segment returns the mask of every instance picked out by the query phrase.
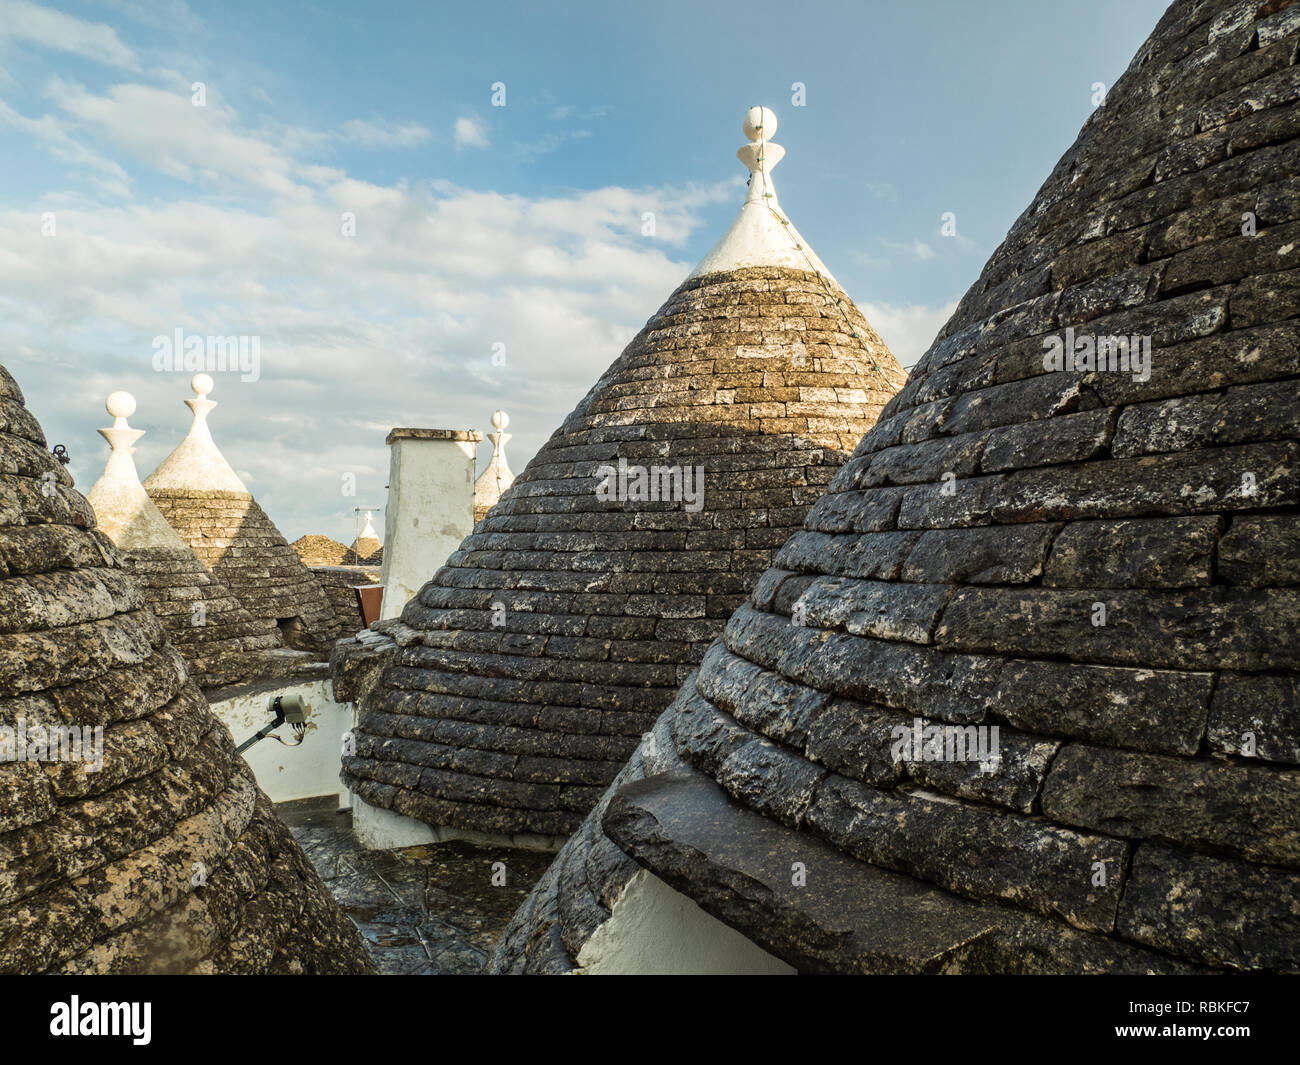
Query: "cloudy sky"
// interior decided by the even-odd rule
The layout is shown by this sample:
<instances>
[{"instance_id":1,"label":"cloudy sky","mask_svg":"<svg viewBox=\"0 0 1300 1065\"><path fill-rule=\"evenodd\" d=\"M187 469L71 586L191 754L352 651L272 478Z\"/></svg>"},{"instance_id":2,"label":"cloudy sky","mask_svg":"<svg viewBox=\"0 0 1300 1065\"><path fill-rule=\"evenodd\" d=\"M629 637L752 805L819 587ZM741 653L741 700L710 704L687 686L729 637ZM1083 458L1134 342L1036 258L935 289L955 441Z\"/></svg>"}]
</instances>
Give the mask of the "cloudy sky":
<instances>
[{"instance_id":1,"label":"cloudy sky","mask_svg":"<svg viewBox=\"0 0 1300 1065\"><path fill-rule=\"evenodd\" d=\"M188 375L154 370L155 337L185 333L258 337L260 379L218 376L212 428L227 457L290 539L311 531L350 541L356 504L383 505L388 456L383 437L392 425L486 429L493 408L510 412L514 469L525 462L726 227L743 198L740 117L755 102L775 109L787 155L775 174L784 209L907 366L914 362L1090 113L1095 83L1111 84L1162 13L1163 0L934 0L930 3L655 0L651 3L275 2L185 4L182 0L88 0L53 4L0 0L0 359L17 378L52 442L66 444L83 491L101 472L105 395L122 387L137 395L142 477L170 451L188 426ZM956 214L956 236L940 235L943 212Z\"/></svg>"}]
</instances>

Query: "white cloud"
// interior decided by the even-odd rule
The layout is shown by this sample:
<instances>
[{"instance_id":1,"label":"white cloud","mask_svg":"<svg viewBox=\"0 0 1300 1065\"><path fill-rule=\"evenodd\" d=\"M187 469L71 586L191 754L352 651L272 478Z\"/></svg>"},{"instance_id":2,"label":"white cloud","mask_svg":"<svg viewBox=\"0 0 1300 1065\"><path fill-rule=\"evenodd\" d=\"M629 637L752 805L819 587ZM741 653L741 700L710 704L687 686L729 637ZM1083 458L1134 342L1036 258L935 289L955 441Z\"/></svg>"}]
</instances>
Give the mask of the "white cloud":
<instances>
[{"instance_id":1,"label":"white cloud","mask_svg":"<svg viewBox=\"0 0 1300 1065\"><path fill-rule=\"evenodd\" d=\"M454 126L454 142L457 149L467 148L485 149L491 146L483 122L475 117L462 116L456 119Z\"/></svg>"},{"instance_id":2,"label":"white cloud","mask_svg":"<svg viewBox=\"0 0 1300 1065\"><path fill-rule=\"evenodd\" d=\"M592 136L591 131L584 129L546 134L535 140L527 142L517 142L515 146L517 152L522 160L526 162L531 162L542 156L553 153L566 143L570 141L588 138Z\"/></svg>"},{"instance_id":3,"label":"white cloud","mask_svg":"<svg viewBox=\"0 0 1300 1065\"><path fill-rule=\"evenodd\" d=\"M358 120L352 120L344 123L341 132L341 139L367 148L406 148L415 146L429 141L432 135L429 129L417 123L408 123L392 125L381 122L369 122Z\"/></svg>"},{"instance_id":4,"label":"white cloud","mask_svg":"<svg viewBox=\"0 0 1300 1065\"><path fill-rule=\"evenodd\" d=\"M935 258L935 251L928 243L914 238L910 243L895 241L881 237L879 242L889 250L903 254L919 262L929 261Z\"/></svg>"},{"instance_id":5,"label":"white cloud","mask_svg":"<svg viewBox=\"0 0 1300 1065\"><path fill-rule=\"evenodd\" d=\"M916 304L902 305L859 303L860 309L888 345L900 365L909 370L931 345L939 330L951 316L956 307L956 300L934 307Z\"/></svg>"},{"instance_id":6,"label":"white cloud","mask_svg":"<svg viewBox=\"0 0 1300 1065\"><path fill-rule=\"evenodd\" d=\"M294 155L342 144L351 145L369 149L403 149L416 147L432 140L433 134L429 128L416 122L393 123L378 119L367 120L351 119L332 129L309 129L297 126L285 126L259 131L259 135L279 146L281 150Z\"/></svg>"},{"instance_id":7,"label":"white cloud","mask_svg":"<svg viewBox=\"0 0 1300 1065\"><path fill-rule=\"evenodd\" d=\"M24 0L0 0L0 37L80 56L122 69L139 70L139 64L133 52L118 37L110 26L85 21L52 9Z\"/></svg>"},{"instance_id":8,"label":"white cloud","mask_svg":"<svg viewBox=\"0 0 1300 1065\"><path fill-rule=\"evenodd\" d=\"M304 198L309 186L341 177L341 172L325 167L298 164L269 139L239 128L237 116L208 86L206 106L194 106L188 85L164 88L135 84L112 85L103 96L90 93L83 86L54 78L47 88L47 94L78 126L134 161L168 176L226 194L254 189L282 197Z\"/></svg>"},{"instance_id":9,"label":"white cloud","mask_svg":"<svg viewBox=\"0 0 1300 1065\"><path fill-rule=\"evenodd\" d=\"M102 0L111 8L139 23L150 27L192 33L201 32L204 28L203 22L188 6L183 0Z\"/></svg>"},{"instance_id":10,"label":"white cloud","mask_svg":"<svg viewBox=\"0 0 1300 1065\"><path fill-rule=\"evenodd\" d=\"M122 167L74 138L50 115L35 120L22 115L0 99L0 127L9 127L28 134L41 142L52 155L79 168L93 171L95 185L100 192L111 197L126 197L130 195L128 176Z\"/></svg>"},{"instance_id":11,"label":"white cloud","mask_svg":"<svg viewBox=\"0 0 1300 1065\"><path fill-rule=\"evenodd\" d=\"M735 181L681 188L607 188L536 197L467 189L448 182L373 184L314 162L313 151L330 149L332 135L251 129L210 91L208 108L192 108L187 91L121 84L97 96L78 85L52 84L59 110L42 120L0 115L106 181L115 164L85 145L91 141L141 171L163 173L191 186L181 199L60 200L57 238L40 236L40 204L0 202L0 348L54 441L68 444L83 489L99 475L106 452L93 430L102 423L104 396L119 387L138 395L137 425L149 430L136 455L143 475L171 450L188 424L186 375L152 371L152 339L174 331L260 337L262 378L253 384L218 374L213 430L230 460L262 494L275 492L275 519L291 538L310 530L340 536L351 528L351 506L381 502L387 469L384 428L397 424L484 428L493 408L511 412L516 468L549 434L690 268L674 254L699 229L703 207L738 200ZM342 134L394 143L419 134L377 119L338 127ZM341 498L341 476L357 474L358 499ZM644 211L657 215L657 237L640 235ZM343 212L356 215L356 236L341 233ZM506 344L505 367L491 363L495 343Z\"/></svg>"},{"instance_id":12,"label":"white cloud","mask_svg":"<svg viewBox=\"0 0 1300 1065\"><path fill-rule=\"evenodd\" d=\"M960 232L945 234L941 225L935 231L935 235L942 240L951 241L964 252L967 252L978 249L976 243Z\"/></svg>"}]
</instances>

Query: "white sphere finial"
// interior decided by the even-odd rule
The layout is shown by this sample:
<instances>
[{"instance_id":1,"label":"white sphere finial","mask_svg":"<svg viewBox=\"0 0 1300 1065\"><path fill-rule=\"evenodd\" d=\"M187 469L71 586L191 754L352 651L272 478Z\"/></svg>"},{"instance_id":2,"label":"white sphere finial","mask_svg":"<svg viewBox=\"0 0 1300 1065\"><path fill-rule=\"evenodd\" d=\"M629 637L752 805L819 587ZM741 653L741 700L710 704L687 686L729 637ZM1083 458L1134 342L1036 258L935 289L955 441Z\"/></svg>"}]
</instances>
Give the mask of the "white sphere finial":
<instances>
[{"instance_id":1,"label":"white sphere finial","mask_svg":"<svg viewBox=\"0 0 1300 1065\"><path fill-rule=\"evenodd\" d=\"M192 389L196 395L206 398L214 388L214 382L212 377L205 373L200 373L193 376L190 383Z\"/></svg>"},{"instance_id":2,"label":"white sphere finial","mask_svg":"<svg viewBox=\"0 0 1300 1065\"><path fill-rule=\"evenodd\" d=\"M107 398L106 409L109 415L116 419L125 419L131 417L137 409L137 403L132 394L126 391L113 391Z\"/></svg>"},{"instance_id":3,"label":"white sphere finial","mask_svg":"<svg viewBox=\"0 0 1300 1065\"><path fill-rule=\"evenodd\" d=\"M761 106L754 106L747 111L742 124L742 130L748 141L770 140L774 137L777 127L777 117L771 109Z\"/></svg>"},{"instance_id":4,"label":"white sphere finial","mask_svg":"<svg viewBox=\"0 0 1300 1065\"><path fill-rule=\"evenodd\" d=\"M498 431L503 431L509 424L509 416L502 410L496 410L491 417L491 422L494 428Z\"/></svg>"}]
</instances>

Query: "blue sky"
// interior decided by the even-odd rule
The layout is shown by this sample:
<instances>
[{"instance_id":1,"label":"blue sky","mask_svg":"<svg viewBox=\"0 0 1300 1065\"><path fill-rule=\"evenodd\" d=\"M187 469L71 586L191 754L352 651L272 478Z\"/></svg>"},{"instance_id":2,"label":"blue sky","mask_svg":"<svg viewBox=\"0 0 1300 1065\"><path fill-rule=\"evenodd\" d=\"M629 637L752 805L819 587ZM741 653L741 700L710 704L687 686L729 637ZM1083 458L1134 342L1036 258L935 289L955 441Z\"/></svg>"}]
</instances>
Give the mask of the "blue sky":
<instances>
[{"instance_id":1,"label":"blue sky","mask_svg":"<svg viewBox=\"0 0 1300 1065\"><path fill-rule=\"evenodd\" d=\"M227 456L290 539L314 531L349 540L355 504L383 504L388 430L393 425L484 428L498 405L512 414L511 465L521 468L647 318L724 231L743 198L740 117L755 102L774 108L786 157L774 174L784 209L907 366L918 357L1092 110L1093 83L1113 84L1166 6L1149 0L805 3L248 3L187 6L179 0L58 3L0 0L0 351L52 440L68 446L79 485L87 490L103 466L103 397L118 387L137 394L140 474L149 473L186 430L187 376L154 372L152 339L175 331L260 337L262 375L253 383L219 375L211 425ZM956 213L957 237L939 235L944 211ZM654 237L641 234L645 211L656 216ZM793 83L805 85L805 106L792 105ZM356 216L355 236L342 235L343 214ZM357 497L342 495L346 474L356 476ZM204 107L193 106L193 83L204 83ZM496 82L505 84L505 107L491 102ZM495 344L506 345L504 366L491 362Z\"/></svg>"}]
</instances>

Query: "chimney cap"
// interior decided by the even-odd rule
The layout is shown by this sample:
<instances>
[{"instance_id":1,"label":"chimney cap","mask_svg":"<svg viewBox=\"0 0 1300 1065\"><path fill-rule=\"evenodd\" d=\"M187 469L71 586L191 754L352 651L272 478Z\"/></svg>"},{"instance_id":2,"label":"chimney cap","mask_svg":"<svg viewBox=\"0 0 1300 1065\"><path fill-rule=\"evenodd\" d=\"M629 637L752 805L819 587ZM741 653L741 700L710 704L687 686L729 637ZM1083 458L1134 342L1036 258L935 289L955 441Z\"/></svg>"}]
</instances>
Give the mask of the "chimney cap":
<instances>
[{"instance_id":1,"label":"chimney cap","mask_svg":"<svg viewBox=\"0 0 1300 1065\"><path fill-rule=\"evenodd\" d=\"M385 442L390 445L399 439L432 440L441 440L479 443L484 439L483 434L475 430L461 430L407 427L399 427L391 430L387 437Z\"/></svg>"}]
</instances>

